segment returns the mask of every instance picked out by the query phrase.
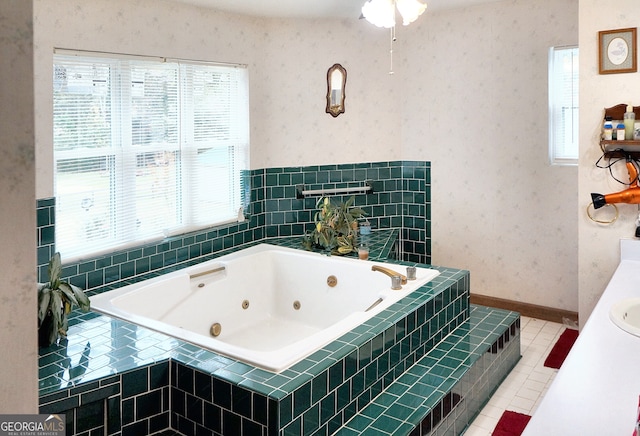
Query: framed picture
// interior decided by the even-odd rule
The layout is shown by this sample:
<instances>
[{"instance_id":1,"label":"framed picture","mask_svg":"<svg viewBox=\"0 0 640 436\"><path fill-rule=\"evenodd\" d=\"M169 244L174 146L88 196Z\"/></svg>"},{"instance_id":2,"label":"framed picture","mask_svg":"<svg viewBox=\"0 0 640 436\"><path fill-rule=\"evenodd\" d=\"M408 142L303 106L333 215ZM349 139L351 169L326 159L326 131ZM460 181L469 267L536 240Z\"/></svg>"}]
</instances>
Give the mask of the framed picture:
<instances>
[{"instance_id":1,"label":"framed picture","mask_svg":"<svg viewBox=\"0 0 640 436\"><path fill-rule=\"evenodd\" d=\"M599 31L599 74L605 74L624 73L637 72L637 57L636 38L637 28L620 29L604 31Z\"/></svg>"}]
</instances>

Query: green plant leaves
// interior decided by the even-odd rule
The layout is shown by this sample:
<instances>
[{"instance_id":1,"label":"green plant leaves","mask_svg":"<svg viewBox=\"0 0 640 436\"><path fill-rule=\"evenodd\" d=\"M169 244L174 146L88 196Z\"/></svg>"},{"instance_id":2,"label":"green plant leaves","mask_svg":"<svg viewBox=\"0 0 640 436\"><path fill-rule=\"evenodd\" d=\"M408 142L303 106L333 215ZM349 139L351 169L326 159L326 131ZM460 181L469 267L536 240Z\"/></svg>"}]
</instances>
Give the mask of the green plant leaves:
<instances>
[{"instance_id":1,"label":"green plant leaves","mask_svg":"<svg viewBox=\"0 0 640 436\"><path fill-rule=\"evenodd\" d=\"M58 289L61 291L67 301L64 303L69 302L74 305L78 305L78 302L73 291L68 283L62 282L61 282Z\"/></svg>"},{"instance_id":2,"label":"green plant leaves","mask_svg":"<svg viewBox=\"0 0 640 436\"><path fill-rule=\"evenodd\" d=\"M62 268L60 254L56 252L50 261L48 267L49 283L37 283L38 301L38 323L39 329L46 330L38 335L49 342L43 345L50 345L56 342L59 336L65 336L68 328L68 320L67 315L71 310L73 306L77 306L84 312L90 311L90 300L80 288L60 279Z\"/></svg>"},{"instance_id":3,"label":"green plant leaves","mask_svg":"<svg viewBox=\"0 0 640 436\"><path fill-rule=\"evenodd\" d=\"M76 298L77 303L80 309L84 312L88 312L90 309L90 301L89 299L79 287L70 284Z\"/></svg>"},{"instance_id":4,"label":"green plant leaves","mask_svg":"<svg viewBox=\"0 0 640 436\"><path fill-rule=\"evenodd\" d=\"M357 219L367 214L360 208L353 207L356 198L352 196L346 202L336 205L332 204L329 197L322 197L317 201L316 205L320 210L314 214L315 225L313 231L306 234L302 245L309 250L315 246L319 246L330 251L334 254L340 255L349 253L356 250L355 246L357 235Z\"/></svg>"},{"instance_id":5,"label":"green plant leaves","mask_svg":"<svg viewBox=\"0 0 640 436\"><path fill-rule=\"evenodd\" d=\"M61 268L61 260L60 253L56 252L50 260L48 267L48 271L49 279L51 285L51 289L58 289L60 280Z\"/></svg>"},{"instance_id":6,"label":"green plant leaves","mask_svg":"<svg viewBox=\"0 0 640 436\"><path fill-rule=\"evenodd\" d=\"M72 306L75 305L85 312L87 312L90 308L90 302L88 298L80 288L74 285L70 284L66 282L60 282L59 288L63 293L67 301L65 303L69 302Z\"/></svg>"},{"instance_id":7,"label":"green plant leaves","mask_svg":"<svg viewBox=\"0 0 640 436\"><path fill-rule=\"evenodd\" d=\"M51 297L51 290L44 284L38 284L38 313L39 327L41 324L48 311Z\"/></svg>"},{"instance_id":8,"label":"green plant leaves","mask_svg":"<svg viewBox=\"0 0 640 436\"><path fill-rule=\"evenodd\" d=\"M62 321L63 313L63 303L61 293L55 290L51 291L51 304L50 308L53 321L53 326L54 330L58 331L63 325Z\"/></svg>"}]
</instances>

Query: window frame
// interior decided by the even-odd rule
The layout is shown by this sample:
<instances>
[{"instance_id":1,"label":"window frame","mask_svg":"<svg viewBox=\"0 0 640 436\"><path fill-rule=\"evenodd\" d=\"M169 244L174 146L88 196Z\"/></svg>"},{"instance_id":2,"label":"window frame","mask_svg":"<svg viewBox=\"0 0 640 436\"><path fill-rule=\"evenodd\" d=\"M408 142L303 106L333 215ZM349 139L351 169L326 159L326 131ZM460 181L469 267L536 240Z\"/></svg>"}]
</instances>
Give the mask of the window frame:
<instances>
[{"instance_id":1,"label":"window frame","mask_svg":"<svg viewBox=\"0 0 640 436\"><path fill-rule=\"evenodd\" d=\"M550 47L548 61L548 148L550 165L567 166L578 166L579 154L579 69L579 47L575 45ZM573 140L569 143L566 139L566 133L564 144L560 144L564 134L560 133L562 116L557 112L568 109L563 105L561 93L562 87L558 82L567 78L561 71L557 61L556 53L568 52L576 59L572 61L571 103L571 119L570 124L573 129L569 133ZM567 157L567 151L572 153Z\"/></svg>"},{"instance_id":2,"label":"window frame","mask_svg":"<svg viewBox=\"0 0 640 436\"><path fill-rule=\"evenodd\" d=\"M106 245L99 244L92 249L76 249L83 243L68 244L65 259L77 260L159 241L171 236L234 223L241 221L242 213L248 202L247 193L250 145L249 132L249 77L247 65L127 55L55 49L52 65L64 65L64 59L78 58L78 62L104 61L108 65L132 62L151 62L149 68L156 64L177 64L177 136L177 141L150 145L141 149L132 138L133 127L133 116L127 113L133 105L132 90L132 77L118 77L119 85L109 84L111 110L117 109L109 115L111 123L108 146L76 150L56 150L56 134L53 135L54 195L58 199L57 183L60 162L66 159L84 159L91 158L113 164L117 167L110 176L109 189L118 192L118 205L112 206L110 199L108 218L104 218L113 228ZM181 173L175 181L176 201L180 202L175 211L179 224L165 229L161 232L154 230L155 236L148 235L141 237L133 228L135 222L122 226L117 222L122 217L122 211L112 212L112 207L121 208L121 198L134 198L135 184L131 170L136 170L136 165L120 166L123 154L130 154L129 159L141 158L151 152L166 151L170 148L180 155L175 169ZM241 132L227 140L209 139L209 145L194 138L195 118L194 90L186 91L190 83L185 71L213 71L217 68L242 69L234 72L239 74L239 93L239 112L226 118L235 124L239 113ZM198 184L197 180L184 169L204 164L197 162L199 153L206 149L226 150L226 168L233 195L220 191L222 197L232 197L224 214L224 218L206 222L195 220L193 210L200 208L193 204ZM64 245L59 243L60 216L56 224L56 251L64 251ZM113 69L109 74L121 75L123 71ZM84 241L88 237L84 235L77 240ZM234 130L228 125L229 132Z\"/></svg>"}]
</instances>

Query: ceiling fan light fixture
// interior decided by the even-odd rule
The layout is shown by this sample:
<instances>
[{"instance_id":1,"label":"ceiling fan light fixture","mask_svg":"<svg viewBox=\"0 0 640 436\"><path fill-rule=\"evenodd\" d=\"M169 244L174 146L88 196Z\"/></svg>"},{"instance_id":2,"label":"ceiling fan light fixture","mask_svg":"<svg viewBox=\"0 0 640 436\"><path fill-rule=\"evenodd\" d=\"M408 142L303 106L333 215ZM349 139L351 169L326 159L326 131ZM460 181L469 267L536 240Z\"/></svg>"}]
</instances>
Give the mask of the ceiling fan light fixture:
<instances>
[{"instance_id":1,"label":"ceiling fan light fixture","mask_svg":"<svg viewBox=\"0 0 640 436\"><path fill-rule=\"evenodd\" d=\"M395 0L369 0L362 6L362 14L365 19L372 24L378 27L391 28L395 26Z\"/></svg>"},{"instance_id":2,"label":"ceiling fan light fixture","mask_svg":"<svg viewBox=\"0 0 640 436\"><path fill-rule=\"evenodd\" d=\"M403 20L403 25L408 25L413 22L426 10L427 6L422 0L367 0L361 9L362 15L366 20L377 27L392 28L395 26L395 9L397 9Z\"/></svg>"},{"instance_id":3,"label":"ceiling fan light fixture","mask_svg":"<svg viewBox=\"0 0 640 436\"><path fill-rule=\"evenodd\" d=\"M426 10L427 6L426 4L419 0L396 0L396 6L399 12L403 19L403 25L407 26L408 25L416 20Z\"/></svg>"},{"instance_id":4,"label":"ceiling fan light fixture","mask_svg":"<svg viewBox=\"0 0 640 436\"><path fill-rule=\"evenodd\" d=\"M376 26L390 29L390 70L389 74L393 74L393 49L394 41L396 41L395 30L396 20L395 22L396 8L401 16L404 26L409 25L425 12L427 5L423 0L367 0L362 7L361 12L361 18L365 18L367 21Z\"/></svg>"}]
</instances>

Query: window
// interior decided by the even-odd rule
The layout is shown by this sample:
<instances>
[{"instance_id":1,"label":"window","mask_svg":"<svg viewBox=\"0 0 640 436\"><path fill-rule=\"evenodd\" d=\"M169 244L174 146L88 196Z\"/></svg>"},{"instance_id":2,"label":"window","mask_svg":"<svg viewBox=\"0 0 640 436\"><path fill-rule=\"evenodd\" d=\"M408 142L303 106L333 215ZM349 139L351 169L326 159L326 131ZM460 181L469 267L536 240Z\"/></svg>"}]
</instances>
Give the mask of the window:
<instances>
[{"instance_id":1,"label":"window","mask_svg":"<svg viewBox=\"0 0 640 436\"><path fill-rule=\"evenodd\" d=\"M65 258L78 258L163 238L167 236L237 220L240 208L246 205L246 195L249 146L248 75L245 66L221 65L112 55L108 57L98 54L57 52L54 58L53 105L54 181L56 201L56 246Z\"/></svg>"},{"instance_id":2,"label":"window","mask_svg":"<svg viewBox=\"0 0 640 436\"><path fill-rule=\"evenodd\" d=\"M578 165L578 115L579 111L578 98L579 63L578 61L578 47L552 47L549 52L549 144L550 160L552 164L561 165Z\"/></svg>"}]
</instances>

